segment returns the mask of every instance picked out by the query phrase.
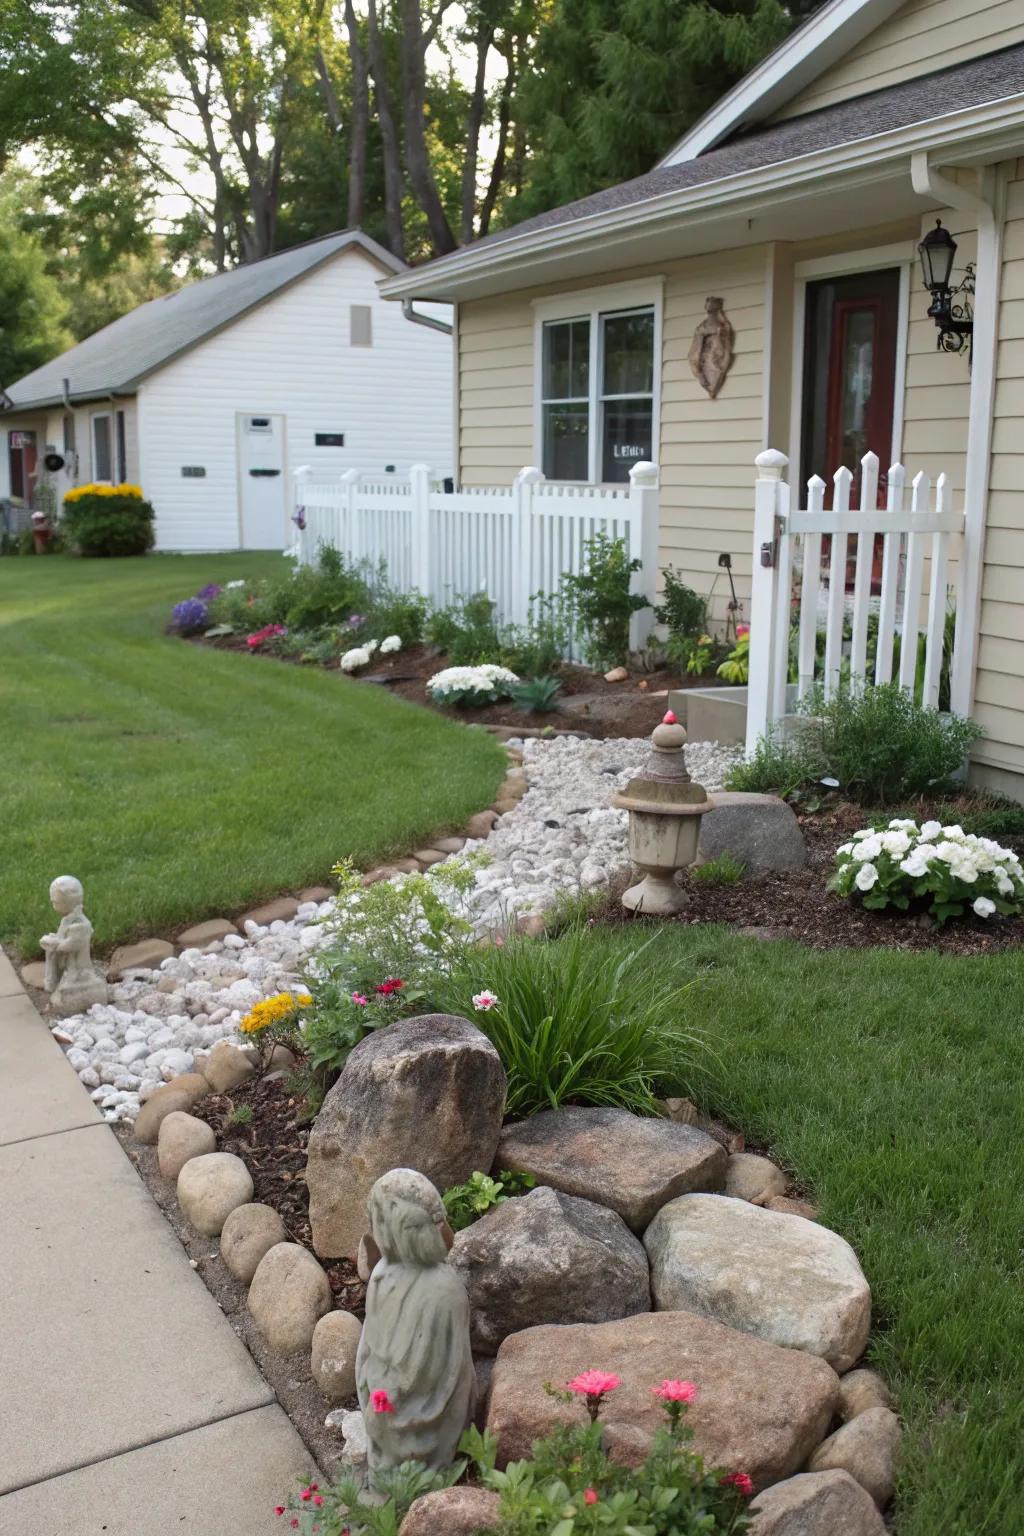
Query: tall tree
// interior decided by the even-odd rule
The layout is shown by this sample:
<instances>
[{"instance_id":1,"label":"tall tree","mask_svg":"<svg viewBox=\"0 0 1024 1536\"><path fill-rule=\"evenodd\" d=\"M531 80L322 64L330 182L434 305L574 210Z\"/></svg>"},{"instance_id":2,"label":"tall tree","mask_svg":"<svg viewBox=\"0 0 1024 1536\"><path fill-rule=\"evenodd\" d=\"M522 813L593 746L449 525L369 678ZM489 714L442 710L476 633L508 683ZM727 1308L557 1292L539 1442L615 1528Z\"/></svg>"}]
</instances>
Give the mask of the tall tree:
<instances>
[{"instance_id":1,"label":"tall tree","mask_svg":"<svg viewBox=\"0 0 1024 1536\"><path fill-rule=\"evenodd\" d=\"M10 170L0 180L0 387L6 387L71 344L73 338L67 326L68 306L57 279L46 270L46 252L39 237L22 227L21 216L25 195L23 176Z\"/></svg>"}]
</instances>

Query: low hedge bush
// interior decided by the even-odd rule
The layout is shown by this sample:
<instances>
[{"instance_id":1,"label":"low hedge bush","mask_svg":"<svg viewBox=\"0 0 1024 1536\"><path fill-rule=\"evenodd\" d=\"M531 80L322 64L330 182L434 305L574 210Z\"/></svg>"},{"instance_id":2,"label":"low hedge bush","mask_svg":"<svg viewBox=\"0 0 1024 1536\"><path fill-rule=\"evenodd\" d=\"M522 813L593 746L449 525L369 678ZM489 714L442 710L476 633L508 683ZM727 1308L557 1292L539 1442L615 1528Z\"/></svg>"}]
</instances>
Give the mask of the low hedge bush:
<instances>
[{"instance_id":1,"label":"low hedge bush","mask_svg":"<svg viewBox=\"0 0 1024 1536\"><path fill-rule=\"evenodd\" d=\"M125 484L114 486L91 484L70 490L64 498L62 527L69 544L78 554L89 557L122 557L142 555L148 552L154 545L154 510L138 486Z\"/></svg>"}]
</instances>

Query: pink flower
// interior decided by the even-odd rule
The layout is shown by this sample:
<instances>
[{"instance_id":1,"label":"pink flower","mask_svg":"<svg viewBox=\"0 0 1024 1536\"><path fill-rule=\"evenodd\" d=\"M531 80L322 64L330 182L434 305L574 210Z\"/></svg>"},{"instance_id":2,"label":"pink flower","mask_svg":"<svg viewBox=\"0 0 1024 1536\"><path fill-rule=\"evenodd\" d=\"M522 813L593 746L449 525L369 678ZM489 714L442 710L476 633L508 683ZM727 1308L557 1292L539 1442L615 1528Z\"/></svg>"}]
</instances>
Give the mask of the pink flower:
<instances>
[{"instance_id":1,"label":"pink flower","mask_svg":"<svg viewBox=\"0 0 1024 1536\"><path fill-rule=\"evenodd\" d=\"M395 1411L386 1391L382 1389L376 1389L371 1394L371 1404L374 1412L379 1414L386 1413L392 1413Z\"/></svg>"},{"instance_id":2,"label":"pink flower","mask_svg":"<svg viewBox=\"0 0 1024 1536\"><path fill-rule=\"evenodd\" d=\"M735 1472L724 1476L720 1479L721 1485L734 1487L742 1496L749 1497L754 1491L752 1481L748 1475L742 1472Z\"/></svg>"},{"instance_id":3,"label":"pink flower","mask_svg":"<svg viewBox=\"0 0 1024 1536\"><path fill-rule=\"evenodd\" d=\"M600 1397L618 1388L622 1380L616 1375L596 1370L589 1370L580 1374L567 1384L568 1390L586 1397Z\"/></svg>"},{"instance_id":4,"label":"pink flower","mask_svg":"<svg viewBox=\"0 0 1024 1536\"><path fill-rule=\"evenodd\" d=\"M313 1497L313 1503L318 1507L322 1506L324 1502L323 1496L318 1493Z\"/></svg>"},{"instance_id":5,"label":"pink flower","mask_svg":"<svg viewBox=\"0 0 1024 1536\"><path fill-rule=\"evenodd\" d=\"M492 991L486 989L472 996L472 1005L476 1011L489 1011L499 1005L499 999Z\"/></svg>"},{"instance_id":6,"label":"pink flower","mask_svg":"<svg viewBox=\"0 0 1024 1536\"><path fill-rule=\"evenodd\" d=\"M687 1403L694 1401L698 1389L694 1383L673 1379L664 1379L659 1386L652 1389L654 1395L666 1402Z\"/></svg>"},{"instance_id":7,"label":"pink flower","mask_svg":"<svg viewBox=\"0 0 1024 1536\"><path fill-rule=\"evenodd\" d=\"M585 1505L593 1505L599 1502L599 1494L592 1488L588 1488L584 1491L583 1500Z\"/></svg>"},{"instance_id":8,"label":"pink flower","mask_svg":"<svg viewBox=\"0 0 1024 1536\"><path fill-rule=\"evenodd\" d=\"M389 978L374 987L376 993L384 996L388 996L401 989L404 985L403 979L395 978Z\"/></svg>"},{"instance_id":9,"label":"pink flower","mask_svg":"<svg viewBox=\"0 0 1024 1536\"><path fill-rule=\"evenodd\" d=\"M736 631L737 639L739 639L749 635L750 631L750 624L741 623L736 626Z\"/></svg>"},{"instance_id":10,"label":"pink flower","mask_svg":"<svg viewBox=\"0 0 1024 1536\"><path fill-rule=\"evenodd\" d=\"M275 1515L282 1516L286 1511L284 1506L275 1506Z\"/></svg>"},{"instance_id":11,"label":"pink flower","mask_svg":"<svg viewBox=\"0 0 1024 1536\"><path fill-rule=\"evenodd\" d=\"M358 992L353 992L351 995L351 1001L358 1006L362 1007L367 1006L368 1000L366 996Z\"/></svg>"}]
</instances>

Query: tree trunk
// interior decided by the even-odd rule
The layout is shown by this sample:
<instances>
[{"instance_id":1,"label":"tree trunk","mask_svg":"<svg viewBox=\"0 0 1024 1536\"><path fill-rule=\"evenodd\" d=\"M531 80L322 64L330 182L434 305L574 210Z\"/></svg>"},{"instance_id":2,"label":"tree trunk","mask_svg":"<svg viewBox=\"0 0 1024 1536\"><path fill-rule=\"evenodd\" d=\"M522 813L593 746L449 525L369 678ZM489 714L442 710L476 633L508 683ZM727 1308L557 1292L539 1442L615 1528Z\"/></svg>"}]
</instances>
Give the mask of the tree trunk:
<instances>
[{"instance_id":1,"label":"tree trunk","mask_svg":"<svg viewBox=\"0 0 1024 1536\"><path fill-rule=\"evenodd\" d=\"M368 13L368 40L370 69L374 82L374 90L383 151L384 191L384 213L388 247L394 255L404 260L405 248L402 209L403 180L400 144L387 80L386 67L381 41L375 0L369 0Z\"/></svg>"},{"instance_id":2,"label":"tree trunk","mask_svg":"<svg viewBox=\"0 0 1024 1536\"><path fill-rule=\"evenodd\" d=\"M477 233L482 237L488 233L493 212L505 178L512 103L516 80L514 53L510 48L506 75L499 102L498 135L492 167L487 189L481 206Z\"/></svg>"},{"instance_id":3,"label":"tree trunk","mask_svg":"<svg viewBox=\"0 0 1024 1536\"><path fill-rule=\"evenodd\" d=\"M399 0L401 69L402 73L406 163L413 192L426 217L435 255L445 254L456 249L457 243L447 220L434 178L426 142L425 125L425 42L422 26L420 0Z\"/></svg>"},{"instance_id":4,"label":"tree trunk","mask_svg":"<svg viewBox=\"0 0 1024 1536\"><path fill-rule=\"evenodd\" d=\"M479 152L479 142L486 100L486 64L493 36L493 28L482 22L476 37L477 58L476 71L466 130L465 158L463 163L460 236L462 244L467 244L473 239L477 192L476 183Z\"/></svg>"},{"instance_id":5,"label":"tree trunk","mask_svg":"<svg viewBox=\"0 0 1024 1536\"><path fill-rule=\"evenodd\" d=\"M364 215L366 172L366 158L369 120L368 73L366 54L360 37L352 0L345 0L345 17L352 76L352 101L349 152L349 168L347 222L349 227L361 227Z\"/></svg>"}]
</instances>

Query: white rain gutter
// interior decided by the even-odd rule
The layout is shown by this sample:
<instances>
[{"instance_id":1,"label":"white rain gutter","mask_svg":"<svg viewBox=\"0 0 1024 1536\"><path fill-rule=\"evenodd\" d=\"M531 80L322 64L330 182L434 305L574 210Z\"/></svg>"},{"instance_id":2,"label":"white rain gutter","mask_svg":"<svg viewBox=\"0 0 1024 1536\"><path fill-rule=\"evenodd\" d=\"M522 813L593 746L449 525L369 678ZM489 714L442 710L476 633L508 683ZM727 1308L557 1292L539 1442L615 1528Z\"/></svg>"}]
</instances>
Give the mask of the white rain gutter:
<instances>
[{"instance_id":1,"label":"white rain gutter","mask_svg":"<svg viewBox=\"0 0 1024 1536\"><path fill-rule=\"evenodd\" d=\"M959 563L956 634L951 673L951 710L959 715L970 716L974 706L989 490L998 340L998 323L1006 194L1005 168L991 165L977 172L976 190L962 185L931 164L927 151L913 154L910 175L915 192L967 215L976 222L977 246L975 269L974 324L965 480L964 552Z\"/></svg>"},{"instance_id":2,"label":"white rain gutter","mask_svg":"<svg viewBox=\"0 0 1024 1536\"><path fill-rule=\"evenodd\" d=\"M599 244L607 250L685 216L690 226L718 221L729 211L755 212L764 206L776 210L784 199L804 196L808 185L827 177L847 177L861 186L886 179L906 156L922 150L940 150L949 162L949 143L963 140L958 152L967 159L976 141L991 135L994 141L985 151L993 156L1018 154L1024 114L1024 93L1017 94L893 130L690 187L683 188L547 228L527 231L477 248L472 247L385 280L379 290L388 298L419 297L452 302L469 294L452 295L450 280L460 285L513 269L516 289L531 286L530 268L555 256L569 257Z\"/></svg>"}]
</instances>

